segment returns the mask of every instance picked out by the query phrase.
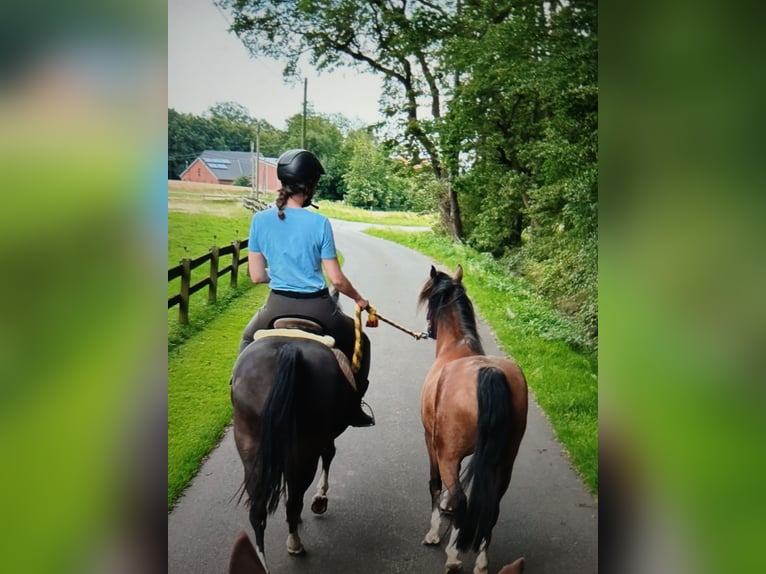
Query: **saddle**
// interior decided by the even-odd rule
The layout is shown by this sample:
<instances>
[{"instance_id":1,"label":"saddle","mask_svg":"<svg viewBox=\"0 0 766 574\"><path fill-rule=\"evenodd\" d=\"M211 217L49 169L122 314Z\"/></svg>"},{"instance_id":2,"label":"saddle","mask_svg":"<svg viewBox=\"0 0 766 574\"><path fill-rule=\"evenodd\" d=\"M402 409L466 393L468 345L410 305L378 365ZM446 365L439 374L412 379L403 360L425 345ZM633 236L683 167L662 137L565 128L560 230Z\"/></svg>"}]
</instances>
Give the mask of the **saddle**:
<instances>
[{"instance_id":1,"label":"saddle","mask_svg":"<svg viewBox=\"0 0 766 574\"><path fill-rule=\"evenodd\" d=\"M348 357L339 349L335 347L335 338L325 334L322 326L316 322L309 319L294 317L284 317L274 320L272 328L255 331L253 338L254 341L265 338L277 336L311 340L318 342L328 347L335 356L340 368L353 390L357 392L356 383Z\"/></svg>"}]
</instances>

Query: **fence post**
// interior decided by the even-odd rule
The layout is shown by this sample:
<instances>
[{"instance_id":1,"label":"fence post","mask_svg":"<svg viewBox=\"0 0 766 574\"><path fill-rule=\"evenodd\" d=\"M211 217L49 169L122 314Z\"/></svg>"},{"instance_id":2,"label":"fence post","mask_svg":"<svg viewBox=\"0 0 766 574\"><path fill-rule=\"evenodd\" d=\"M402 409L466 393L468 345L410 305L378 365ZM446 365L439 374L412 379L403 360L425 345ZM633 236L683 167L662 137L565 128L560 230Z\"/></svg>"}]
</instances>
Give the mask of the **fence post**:
<instances>
[{"instance_id":1,"label":"fence post","mask_svg":"<svg viewBox=\"0 0 766 574\"><path fill-rule=\"evenodd\" d=\"M210 275L210 279L208 295L208 303L215 303L217 296L218 269L219 267L219 246L213 246L210 250L211 254Z\"/></svg>"},{"instance_id":2,"label":"fence post","mask_svg":"<svg viewBox=\"0 0 766 574\"><path fill-rule=\"evenodd\" d=\"M182 268L181 281L179 311L179 324L188 325L189 319L189 295L191 275L191 259L187 258L181 259Z\"/></svg>"},{"instance_id":3,"label":"fence post","mask_svg":"<svg viewBox=\"0 0 766 574\"><path fill-rule=\"evenodd\" d=\"M240 242L238 239L232 242L234 251L233 254L232 265L231 280L230 278L232 288L236 288L238 280L239 255L240 251Z\"/></svg>"}]
</instances>

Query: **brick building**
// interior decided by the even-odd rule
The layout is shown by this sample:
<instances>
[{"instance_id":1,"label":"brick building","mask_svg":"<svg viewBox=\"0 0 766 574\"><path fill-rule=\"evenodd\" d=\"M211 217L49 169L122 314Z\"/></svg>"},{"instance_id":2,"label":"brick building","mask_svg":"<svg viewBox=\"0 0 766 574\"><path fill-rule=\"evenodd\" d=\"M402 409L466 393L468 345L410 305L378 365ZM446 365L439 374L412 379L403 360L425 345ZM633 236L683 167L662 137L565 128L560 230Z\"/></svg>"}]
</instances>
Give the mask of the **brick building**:
<instances>
[{"instance_id":1,"label":"brick building","mask_svg":"<svg viewBox=\"0 0 766 574\"><path fill-rule=\"evenodd\" d=\"M217 184L231 185L239 177L243 175L247 177L249 182L254 174L256 163L258 167L258 189L276 191L280 186L276 170L277 158L271 158L260 155L257 162L254 155L249 152L204 150L183 172L180 176L180 180Z\"/></svg>"}]
</instances>

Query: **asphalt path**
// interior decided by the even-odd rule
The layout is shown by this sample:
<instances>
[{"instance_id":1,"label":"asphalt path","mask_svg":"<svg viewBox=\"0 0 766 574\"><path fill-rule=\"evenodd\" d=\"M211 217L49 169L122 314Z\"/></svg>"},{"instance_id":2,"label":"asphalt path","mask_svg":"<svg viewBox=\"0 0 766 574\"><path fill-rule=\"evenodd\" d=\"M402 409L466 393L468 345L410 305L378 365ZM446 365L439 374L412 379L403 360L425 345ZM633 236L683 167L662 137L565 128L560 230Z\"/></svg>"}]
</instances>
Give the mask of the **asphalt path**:
<instances>
[{"instance_id":1,"label":"asphalt path","mask_svg":"<svg viewBox=\"0 0 766 574\"><path fill-rule=\"evenodd\" d=\"M283 504L268 521L266 532L266 556L271 574L315 573L444 573L446 535L438 548L421 545L430 520L429 470L419 413L420 386L434 358L434 341L417 340L381 322L379 328L366 330L372 342L371 384L366 399L375 411L377 426L365 429L350 428L336 440L337 453L330 471L329 506L325 515L315 517L309 508L314 486L306 493L301 537L307 552L303 557L289 556L285 547L287 532ZM554 574L596 573L598 569L597 504L571 466L531 392L528 426L501 509L488 555L492 574L520 556L526 556L527 573ZM225 573L231 548L238 530L244 530L253 538L245 506L234 498L244 476L230 428L168 517L168 572L176 574ZM417 297L433 263L428 257L396 244L360 233L367 225L333 220L337 246L344 256L344 270L356 287L384 315L418 332L425 329L425 312L416 307ZM487 354L502 354L488 326L479 319L479 330ZM463 556L464 572L472 572L474 555ZM353 302L341 296L344 311L353 314ZM221 380L221 392L228 393L227 380ZM529 372L535 365L520 365Z\"/></svg>"}]
</instances>

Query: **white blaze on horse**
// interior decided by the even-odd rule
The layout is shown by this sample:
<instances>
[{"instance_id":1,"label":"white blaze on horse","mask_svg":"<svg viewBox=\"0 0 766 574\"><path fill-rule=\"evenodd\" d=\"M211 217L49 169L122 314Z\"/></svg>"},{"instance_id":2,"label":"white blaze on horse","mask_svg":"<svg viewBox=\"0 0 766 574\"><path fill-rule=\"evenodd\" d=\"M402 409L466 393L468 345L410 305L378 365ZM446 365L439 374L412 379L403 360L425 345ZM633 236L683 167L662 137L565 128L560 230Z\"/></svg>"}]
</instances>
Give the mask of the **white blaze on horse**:
<instances>
[{"instance_id":1,"label":"white blaze on horse","mask_svg":"<svg viewBox=\"0 0 766 574\"><path fill-rule=\"evenodd\" d=\"M430 490L432 501L431 526L422 543L429 545L439 544L442 515L451 518L452 530L446 550L448 572L460 570L462 566L457 554L470 550L477 552L473 574L488 574L487 552L499 513L499 504L510 483L513 465L526 428L528 401L527 382L521 369L512 359L485 355L477 330L473 306L462 283L463 271L459 265L453 278L433 267L418 301L426 305L429 333L436 341L436 358L424 381L421 402L421 413L430 465ZM524 564L522 559L507 567L509 572L520 571ZM468 455L472 455L461 477L460 464Z\"/></svg>"}]
</instances>

